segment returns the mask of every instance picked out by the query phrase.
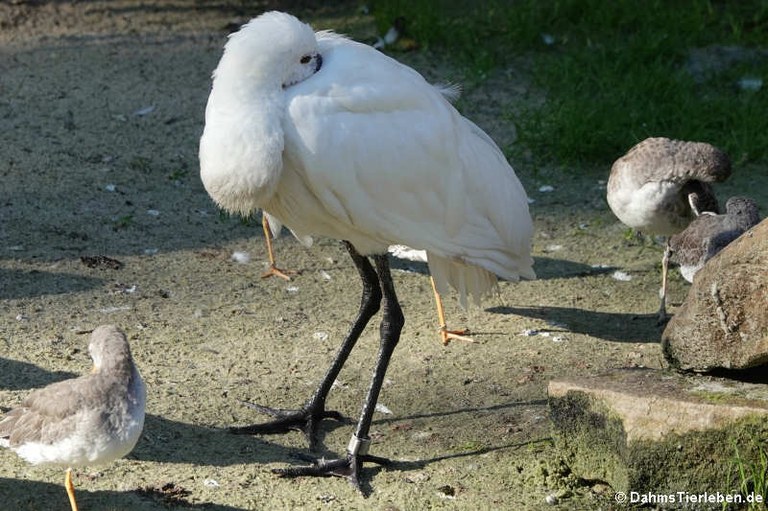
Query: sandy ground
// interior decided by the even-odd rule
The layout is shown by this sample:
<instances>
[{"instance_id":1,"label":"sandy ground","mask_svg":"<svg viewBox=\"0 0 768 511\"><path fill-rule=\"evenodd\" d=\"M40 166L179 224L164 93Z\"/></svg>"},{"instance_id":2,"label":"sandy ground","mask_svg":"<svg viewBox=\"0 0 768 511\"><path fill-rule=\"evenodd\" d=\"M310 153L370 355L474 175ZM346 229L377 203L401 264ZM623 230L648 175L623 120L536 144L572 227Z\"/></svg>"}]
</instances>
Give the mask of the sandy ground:
<instances>
[{"instance_id":1,"label":"sandy ground","mask_svg":"<svg viewBox=\"0 0 768 511\"><path fill-rule=\"evenodd\" d=\"M422 265L396 262L395 280L407 319L401 342L395 353L373 425L373 453L393 459L392 468L365 466L363 497L342 479L278 479L269 469L299 463L306 446L300 433L258 438L229 435L224 428L262 420L239 399L288 408L302 404L321 377L356 310L360 286L355 270L337 241L321 240L308 250L286 235L275 241L281 266L301 271L292 282L260 278L266 258L260 224L220 215L199 183L196 153L211 76L231 23L240 23L265 6L253 2L100 1L85 2L11 2L0 5L0 341L0 406L13 407L33 388L88 371L87 332L100 324L115 323L128 332L135 358L148 385L148 414L144 433L132 455L111 465L77 470L80 509L389 509L610 509L612 492L602 485L581 483L568 473L551 444L545 385L554 376L593 373L616 367L662 367L655 319L661 246L626 235L604 202L604 181L610 162L586 175L512 162L534 201L536 282L501 283L498 295L466 314L447 296L449 323L470 328L477 343L439 344L429 281ZM519 69L510 68L466 90L460 108L506 147L515 140L512 122L506 120L519 102L534 97ZM0 501L5 509L67 509L62 470L29 466L10 451L0 451ZM377 328L368 328L330 395L329 406L356 420L377 346ZM318 28L335 28L364 39L373 37L373 20L350 6L313 11L308 19ZM764 168L739 168L720 194L755 192L763 210L768 212L768 182ZM442 55L397 55L433 80L462 81L462 71ZM328 423L323 430L322 456L342 453L354 426ZM671 286L672 311L684 298L688 287L675 272ZM80 257L106 256L122 263L120 267L84 265ZM234 252L250 253L249 262L235 262ZM558 505L546 504L546 496L557 496Z\"/></svg>"}]
</instances>

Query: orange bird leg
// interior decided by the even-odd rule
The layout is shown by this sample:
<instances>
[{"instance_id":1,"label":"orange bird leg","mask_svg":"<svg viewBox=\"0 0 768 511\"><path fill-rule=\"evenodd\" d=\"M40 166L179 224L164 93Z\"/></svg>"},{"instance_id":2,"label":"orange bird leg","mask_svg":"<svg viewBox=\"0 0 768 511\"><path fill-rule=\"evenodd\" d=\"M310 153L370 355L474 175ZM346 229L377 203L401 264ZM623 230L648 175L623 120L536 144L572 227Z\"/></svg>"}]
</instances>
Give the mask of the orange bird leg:
<instances>
[{"instance_id":1,"label":"orange bird leg","mask_svg":"<svg viewBox=\"0 0 768 511\"><path fill-rule=\"evenodd\" d=\"M465 336L469 333L469 329L457 330L448 330L446 323L444 309L441 297L437 290L434 280L430 275L430 280L434 295L437 309L439 324L440 325L439 330L443 345L448 345L451 339L469 342L475 342L472 338Z\"/></svg>"},{"instance_id":2,"label":"orange bird leg","mask_svg":"<svg viewBox=\"0 0 768 511\"><path fill-rule=\"evenodd\" d=\"M671 254L671 249L667 240L662 261L662 284L659 310L657 324L662 325L667 321L666 304L666 300L668 284L668 271L669 261Z\"/></svg>"},{"instance_id":3,"label":"orange bird leg","mask_svg":"<svg viewBox=\"0 0 768 511\"><path fill-rule=\"evenodd\" d=\"M276 267L272 244L272 236L268 220L266 216L262 214L262 223L268 252L268 256L270 264L269 269L260 276L263 278L267 278L272 276L276 276L284 279L290 282L291 278L290 275L297 272L283 270Z\"/></svg>"},{"instance_id":4,"label":"orange bird leg","mask_svg":"<svg viewBox=\"0 0 768 511\"><path fill-rule=\"evenodd\" d=\"M78 511L77 505L75 499L74 486L72 482L71 474L72 468L67 468L65 476L65 488L67 492L69 499L72 511Z\"/></svg>"}]
</instances>

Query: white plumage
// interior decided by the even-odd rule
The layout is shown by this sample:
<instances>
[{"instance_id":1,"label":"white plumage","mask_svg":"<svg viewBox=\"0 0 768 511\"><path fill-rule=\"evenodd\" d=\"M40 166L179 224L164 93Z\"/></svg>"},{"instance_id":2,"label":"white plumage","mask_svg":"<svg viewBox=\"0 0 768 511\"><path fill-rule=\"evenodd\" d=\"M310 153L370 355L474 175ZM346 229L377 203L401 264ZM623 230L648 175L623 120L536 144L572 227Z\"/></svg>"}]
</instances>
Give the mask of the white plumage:
<instances>
[{"instance_id":1,"label":"white plumage","mask_svg":"<svg viewBox=\"0 0 768 511\"><path fill-rule=\"evenodd\" d=\"M402 244L427 251L430 270L441 293L450 282L465 303L468 293L477 300L494 286L497 275L508 280L534 277L530 253L533 231L525 191L498 147L480 128L460 115L420 74L372 48L330 32L317 32L288 14L270 12L251 21L229 39L215 76L206 112L206 127L200 143L201 178L208 192L222 208L247 215L260 207L305 242L315 235L350 241L361 254L385 253L389 245Z\"/></svg>"},{"instance_id":2,"label":"white plumage","mask_svg":"<svg viewBox=\"0 0 768 511\"><path fill-rule=\"evenodd\" d=\"M282 475L337 475L347 477L359 489L358 470L364 461L385 461L368 453L370 424L392 353L399 340L404 318L394 289L386 253L390 245L404 245L426 251L429 267L439 291L444 292L448 284L457 289L464 304L470 295L477 301L494 287L498 275L506 279L533 278L531 247L533 232L525 191L498 147L481 129L460 115L438 89L427 83L421 75L372 48L330 32L313 32L309 26L284 13L271 12L254 19L230 37L214 76L200 148L201 176L206 190L222 208L245 215L262 208L273 227L283 224L307 244L316 235L344 240L364 286L360 309L331 366L308 401L299 410L277 410L254 404L255 408L276 418L270 422L231 429L237 433L280 433L297 429L304 431L311 448L317 446L317 426L323 418L339 418L339 413L325 410L326 397L362 331L376 312L382 311L380 350L360 418L344 458L319 460L312 466L276 470Z\"/></svg>"}]
</instances>

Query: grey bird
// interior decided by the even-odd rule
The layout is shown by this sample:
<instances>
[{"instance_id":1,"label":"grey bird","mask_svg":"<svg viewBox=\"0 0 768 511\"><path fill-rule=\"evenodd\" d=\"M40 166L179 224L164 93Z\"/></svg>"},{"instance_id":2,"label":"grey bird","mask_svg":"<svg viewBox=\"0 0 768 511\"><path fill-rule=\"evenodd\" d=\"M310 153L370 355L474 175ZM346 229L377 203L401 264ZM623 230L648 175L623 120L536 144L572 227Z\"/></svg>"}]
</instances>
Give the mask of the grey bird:
<instances>
[{"instance_id":1,"label":"grey bird","mask_svg":"<svg viewBox=\"0 0 768 511\"><path fill-rule=\"evenodd\" d=\"M726 212L722 214L703 213L691 222L686 229L670 238L669 245L671 252L671 261L679 264L681 273L686 280L692 283L694 276L706 263L711 258L753 226L758 224L760 220L759 210L755 201L750 198L737 196L729 198L725 206Z\"/></svg>"},{"instance_id":2,"label":"grey bird","mask_svg":"<svg viewBox=\"0 0 768 511\"><path fill-rule=\"evenodd\" d=\"M727 154L708 143L682 141L659 137L646 139L636 145L613 164L607 186L607 201L612 211L625 225L651 235L671 236L685 229L692 220L704 212L719 213L719 207L710 183L725 181L731 174L731 163ZM659 324L666 320L667 277L670 251L667 242L662 262L662 278L661 301L658 314Z\"/></svg>"},{"instance_id":3,"label":"grey bird","mask_svg":"<svg viewBox=\"0 0 768 511\"><path fill-rule=\"evenodd\" d=\"M144 383L133 361L125 334L112 324L99 327L92 332L89 345L89 353L94 363L93 372L73 379L57 382L32 392L19 407L12 409L0 418L0 446L7 447L32 464L46 464L66 467L65 485L72 510L78 511L71 476L71 467L108 463L124 456L133 449L142 432L145 414L146 390Z\"/></svg>"}]
</instances>

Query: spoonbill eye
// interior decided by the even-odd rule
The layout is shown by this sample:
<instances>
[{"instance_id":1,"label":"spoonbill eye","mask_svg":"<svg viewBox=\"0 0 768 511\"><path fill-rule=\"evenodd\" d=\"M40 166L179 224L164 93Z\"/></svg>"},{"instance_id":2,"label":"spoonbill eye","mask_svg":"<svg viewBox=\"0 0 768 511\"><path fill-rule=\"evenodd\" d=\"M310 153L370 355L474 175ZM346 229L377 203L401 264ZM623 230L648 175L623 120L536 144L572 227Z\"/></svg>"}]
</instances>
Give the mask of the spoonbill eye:
<instances>
[{"instance_id":1,"label":"spoonbill eye","mask_svg":"<svg viewBox=\"0 0 768 511\"><path fill-rule=\"evenodd\" d=\"M311 56L309 55L305 55L300 59L300 63L302 64L306 64L310 62L311 58Z\"/></svg>"}]
</instances>

